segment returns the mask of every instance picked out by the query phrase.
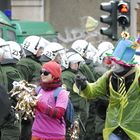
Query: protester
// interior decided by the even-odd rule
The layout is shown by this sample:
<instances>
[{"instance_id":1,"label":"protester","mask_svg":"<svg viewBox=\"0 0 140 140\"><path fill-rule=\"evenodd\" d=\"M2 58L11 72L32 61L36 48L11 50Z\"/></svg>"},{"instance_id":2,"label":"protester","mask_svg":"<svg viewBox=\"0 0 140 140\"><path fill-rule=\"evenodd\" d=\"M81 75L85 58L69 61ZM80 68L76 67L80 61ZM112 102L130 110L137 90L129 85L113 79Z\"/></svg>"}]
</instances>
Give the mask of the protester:
<instances>
[{"instance_id":1,"label":"protester","mask_svg":"<svg viewBox=\"0 0 140 140\"><path fill-rule=\"evenodd\" d=\"M118 41L115 49L113 53L110 57L112 60L112 70L108 71L102 76L94 83L90 83L86 81L84 77L81 77L77 75L76 80L76 86L74 86L74 89L77 93L80 92L80 96L90 99L95 98L101 96L108 96L109 98L109 103L106 114L106 122L105 127L103 131L103 136L104 140L128 140L132 139L135 140L139 140L140 136L140 124L139 117L140 113L139 108L139 102L140 98L139 93L139 85L140 69L137 65L136 67L133 57L134 59L135 52L137 48L138 46L139 48L139 39L135 39L134 37L130 37L128 33L127 32L123 32L122 34L122 38Z\"/></svg>"},{"instance_id":2,"label":"protester","mask_svg":"<svg viewBox=\"0 0 140 140\"><path fill-rule=\"evenodd\" d=\"M62 86L61 75L61 66L57 63L54 61L50 61L44 64L43 65L41 71L41 81L40 85L41 87L38 94L39 98L38 97L35 113L35 117L32 128L32 140L65 140L66 125L64 119L64 115L68 102L68 92L64 89L62 89L57 97L57 99L55 103L54 94L55 90Z\"/></svg>"}]
</instances>

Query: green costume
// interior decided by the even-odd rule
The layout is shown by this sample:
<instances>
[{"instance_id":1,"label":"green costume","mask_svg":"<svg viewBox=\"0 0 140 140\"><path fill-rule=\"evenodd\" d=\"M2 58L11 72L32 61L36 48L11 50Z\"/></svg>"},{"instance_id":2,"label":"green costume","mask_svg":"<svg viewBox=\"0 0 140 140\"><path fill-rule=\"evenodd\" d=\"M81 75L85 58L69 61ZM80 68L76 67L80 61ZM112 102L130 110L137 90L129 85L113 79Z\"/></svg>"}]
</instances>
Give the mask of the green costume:
<instances>
[{"instance_id":1,"label":"green costume","mask_svg":"<svg viewBox=\"0 0 140 140\"><path fill-rule=\"evenodd\" d=\"M140 108L139 110L140 102L140 98L139 94L140 92L139 81L140 73L140 69L139 67L135 67L135 78L133 82L128 90L126 94L126 96L122 96L115 91L112 86L112 84L113 83L109 82L109 89L110 93L109 100L109 105L107 111L106 118L105 129L103 130L103 134L104 140L108 140L109 139L109 135L118 127L121 127L128 136L133 140L139 140L140 138ZM98 97L107 95L107 81L111 72L112 71L108 71L100 78L94 83L88 83L86 87L83 91L80 92L80 96L90 99Z\"/></svg>"}]
</instances>

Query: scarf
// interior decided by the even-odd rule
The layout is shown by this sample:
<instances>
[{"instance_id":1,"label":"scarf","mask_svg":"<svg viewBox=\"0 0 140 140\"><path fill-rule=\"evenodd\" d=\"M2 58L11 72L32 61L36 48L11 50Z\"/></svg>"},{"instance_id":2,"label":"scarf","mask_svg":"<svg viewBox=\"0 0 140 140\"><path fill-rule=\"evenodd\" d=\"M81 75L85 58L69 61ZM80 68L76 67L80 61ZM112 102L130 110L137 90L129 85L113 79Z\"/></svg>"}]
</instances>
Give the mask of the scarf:
<instances>
[{"instance_id":1,"label":"scarf","mask_svg":"<svg viewBox=\"0 0 140 140\"><path fill-rule=\"evenodd\" d=\"M46 83L44 81L43 83L41 79L40 85L43 90L47 91L55 89L58 87L60 87L62 84L62 82L60 78L56 78L51 81Z\"/></svg>"}]
</instances>

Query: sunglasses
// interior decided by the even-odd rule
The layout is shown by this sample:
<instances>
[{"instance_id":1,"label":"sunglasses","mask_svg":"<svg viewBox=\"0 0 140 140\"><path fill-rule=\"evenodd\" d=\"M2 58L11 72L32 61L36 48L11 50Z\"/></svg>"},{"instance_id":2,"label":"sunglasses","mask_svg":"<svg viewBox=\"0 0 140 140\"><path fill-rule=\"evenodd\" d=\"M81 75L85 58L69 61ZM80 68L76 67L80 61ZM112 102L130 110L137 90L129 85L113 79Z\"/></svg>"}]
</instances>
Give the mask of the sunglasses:
<instances>
[{"instance_id":1,"label":"sunglasses","mask_svg":"<svg viewBox=\"0 0 140 140\"><path fill-rule=\"evenodd\" d=\"M43 70L41 70L40 73L40 75L44 74L42 75L46 76L50 74L50 72Z\"/></svg>"}]
</instances>

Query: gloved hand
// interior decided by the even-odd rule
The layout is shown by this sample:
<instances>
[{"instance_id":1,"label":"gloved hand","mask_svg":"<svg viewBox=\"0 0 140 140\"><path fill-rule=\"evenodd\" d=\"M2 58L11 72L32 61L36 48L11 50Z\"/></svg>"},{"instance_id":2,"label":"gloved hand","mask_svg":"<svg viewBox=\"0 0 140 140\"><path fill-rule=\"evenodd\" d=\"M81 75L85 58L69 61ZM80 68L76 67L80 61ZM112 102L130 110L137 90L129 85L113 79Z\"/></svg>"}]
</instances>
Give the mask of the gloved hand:
<instances>
[{"instance_id":1,"label":"gloved hand","mask_svg":"<svg viewBox=\"0 0 140 140\"><path fill-rule=\"evenodd\" d=\"M45 113L47 113L49 108L48 105L47 105L44 103L40 101L38 101L37 104L37 108L40 112Z\"/></svg>"},{"instance_id":2,"label":"gloved hand","mask_svg":"<svg viewBox=\"0 0 140 140\"><path fill-rule=\"evenodd\" d=\"M78 89L82 90L86 88L87 84L86 80L87 80L85 76L81 75L77 74L79 75L76 75L75 81L76 85L78 88Z\"/></svg>"}]
</instances>

